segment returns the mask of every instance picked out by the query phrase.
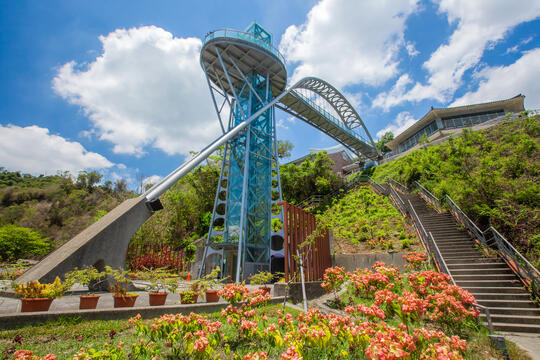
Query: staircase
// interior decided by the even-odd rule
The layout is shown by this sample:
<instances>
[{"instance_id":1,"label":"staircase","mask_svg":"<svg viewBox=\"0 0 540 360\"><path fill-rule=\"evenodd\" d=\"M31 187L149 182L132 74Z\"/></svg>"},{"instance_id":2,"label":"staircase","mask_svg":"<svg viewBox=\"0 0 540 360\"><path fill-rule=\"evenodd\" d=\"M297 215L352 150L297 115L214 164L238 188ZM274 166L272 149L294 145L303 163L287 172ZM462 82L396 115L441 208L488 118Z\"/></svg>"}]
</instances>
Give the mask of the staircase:
<instances>
[{"instance_id":1,"label":"staircase","mask_svg":"<svg viewBox=\"0 0 540 360\"><path fill-rule=\"evenodd\" d=\"M519 279L508 266L505 262L496 256L487 256L475 247L473 240L465 230L461 230L450 213L438 213L427 205L425 201L418 195L409 193L402 196L404 201L410 201L427 233L431 232L443 258L456 284L472 293L479 304L488 307L495 330L517 332L540 333L540 310L535 303L530 300L530 296ZM480 315L485 318L485 313Z\"/></svg>"}]
</instances>

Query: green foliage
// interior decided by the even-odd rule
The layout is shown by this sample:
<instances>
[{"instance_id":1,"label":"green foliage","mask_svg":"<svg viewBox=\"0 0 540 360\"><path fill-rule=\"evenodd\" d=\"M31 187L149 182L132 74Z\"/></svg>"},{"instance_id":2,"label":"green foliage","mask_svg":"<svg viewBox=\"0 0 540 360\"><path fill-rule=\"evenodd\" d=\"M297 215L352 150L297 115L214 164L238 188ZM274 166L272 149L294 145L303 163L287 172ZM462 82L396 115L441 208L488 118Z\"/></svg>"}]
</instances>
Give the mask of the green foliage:
<instances>
[{"instance_id":1,"label":"green foliage","mask_svg":"<svg viewBox=\"0 0 540 360\"><path fill-rule=\"evenodd\" d=\"M286 158L291 156L291 155L290 151L294 148L294 146L291 142L287 140L283 141L278 139L277 144L277 153L279 158Z\"/></svg>"},{"instance_id":2,"label":"green foliage","mask_svg":"<svg viewBox=\"0 0 540 360\"><path fill-rule=\"evenodd\" d=\"M41 256L47 253L51 245L45 241L47 239L43 239L39 233L30 229L13 225L6 225L1 227L0 228L0 260L11 260L18 259L24 256Z\"/></svg>"},{"instance_id":3,"label":"green foliage","mask_svg":"<svg viewBox=\"0 0 540 360\"><path fill-rule=\"evenodd\" d=\"M412 244L415 238L414 234L406 233L406 225L405 220L386 197L377 194L368 186L361 186L339 200L335 201L327 211L316 217L319 228L331 228L338 243L345 241L350 244L356 245L364 243L370 248L379 248L384 250L393 249L393 241L406 239Z\"/></svg>"},{"instance_id":4,"label":"green foliage","mask_svg":"<svg viewBox=\"0 0 540 360\"><path fill-rule=\"evenodd\" d=\"M257 285L261 285L268 284L272 281L274 276L271 272L262 271L252 275L249 279L251 284Z\"/></svg>"},{"instance_id":5,"label":"green foliage","mask_svg":"<svg viewBox=\"0 0 540 360\"><path fill-rule=\"evenodd\" d=\"M377 182L389 177L410 186L417 180L436 196L440 198L448 194L469 217L483 228L491 224L503 234L506 238L540 265L540 245L537 239L540 234L540 117L534 116L502 123L483 131L473 132L467 129L459 136L439 145L424 149L419 149L405 156L377 167L372 175Z\"/></svg>"},{"instance_id":6,"label":"green foliage","mask_svg":"<svg viewBox=\"0 0 540 360\"><path fill-rule=\"evenodd\" d=\"M10 224L32 229L39 232L50 241L49 251L62 244L73 237L133 194L129 192L114 192L111 187L97 185L101 178L101 174L94 172L81 172L75 183L68 172L59 173L53 176L35 176L13 172L0 168L0 226Z\"/></svg>"},{"instance_id":7,"label":"green foliage","mask_svg":"<svg viewBox=\"0 0 540 360\"><path fill-rule=\"evenodd\" d=\"M280 166L281 183L284 200L296 204L313 195L324 195L338 189L341 184L340 178L331 170L332 161L329 157L326 152L319 152L311 156L298 166L294 164L285 164Z\"/></svg>"},{"instance_id":8,"label":"green foliage","mask_svg":"<svg viewBox=\"0 0 540 360\"><path fill-rule=\"evenodd\" d=\"M98 271L95 267L88 267L81 269L75 268L75 269L65 274L65 282L71 286L76 283L84 286L88 286L91 282L99 280L103 278L106 274L103 272Z\"/></svg>"},{"instance_id":9,"label":"green foliage","mask_svg":"<svg viewBox=\"0 0 540 360\"><path fill-rule=\"evenodd\" d=\"M390 141L394 139L394 134L389 131L382 135L382 136L375 144L378 149L383 153L387 153L391 151L392 150L385 145Z\"/></svg>"}]
</instances>

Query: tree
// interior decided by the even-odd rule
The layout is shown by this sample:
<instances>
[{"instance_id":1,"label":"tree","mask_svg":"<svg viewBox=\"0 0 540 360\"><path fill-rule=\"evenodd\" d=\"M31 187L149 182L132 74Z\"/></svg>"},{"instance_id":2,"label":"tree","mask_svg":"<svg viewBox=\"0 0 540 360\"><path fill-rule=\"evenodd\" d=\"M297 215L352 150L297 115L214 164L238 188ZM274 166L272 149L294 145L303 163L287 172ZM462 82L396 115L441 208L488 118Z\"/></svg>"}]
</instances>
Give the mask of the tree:
<instances>
[{"instance_id":1,"label":"tree","mask_svg":"<svg viewBox=\"0 0 540 360\"><path fill-rule=\"evenodd\" d=\"M80 171L77 178L76 182L76 186L79 188L88 190L90 192L94 191L93 190L95 185L99 183L103 177L103 175L95 171L88 172L86 171Z\"/></svg>"},{"instance_id":2,"label":"tree","mask_svg":"<svg viewBox=\"0 0 540 360\"><path fill-rule=\"evenodd\" d=\"M292 203L298 203L312 195L324 195L338 189L341 184L341 180L333 171L331 167L334 164L326 152L320 152L311 156L298 166L291 164L280 165L281 182L284 199Z\"/></svg>"},{"instance_id":3,"label":"tree","mask_svg":"<svg viewBox=\"0 0 540 360\"><path fill-rule=\"evenodd\" d=\"M394 134L389 131L384 134L381 137L376 143L376 147L383 153L387 153L393 151L388 147L385 145L390 141L394 139Z\"/></svg>"},{"instance_id":4,"label":"tree","mask_svg":"<svg viewBox=\"0 0 540 360\"><path fill-rule=\"evenodd\" d=\"M280 159L290 157L291 155L290 151L294 148L294 146L291 142L287 140L283 141L278 139L277 144L277 152L278 156Z\"/></svg>"}]
</instances>

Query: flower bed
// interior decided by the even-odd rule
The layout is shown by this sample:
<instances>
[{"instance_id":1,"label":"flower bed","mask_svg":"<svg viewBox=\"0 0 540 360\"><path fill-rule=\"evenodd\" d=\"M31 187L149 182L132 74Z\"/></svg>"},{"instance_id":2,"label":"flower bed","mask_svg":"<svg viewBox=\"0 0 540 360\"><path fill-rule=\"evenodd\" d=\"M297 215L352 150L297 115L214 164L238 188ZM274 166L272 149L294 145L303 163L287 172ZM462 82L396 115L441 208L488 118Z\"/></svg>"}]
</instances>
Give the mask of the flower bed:
<instances>
[{"instance_id":1,"label":"flower bed","mask_svg":"<svg viewBox=\"0 0 540 360\"><path fill-rule=\"evenodd\" d=\"M428 270L424 270L403 274L396 268L379 263L368 270L358 270L353 273L347 273L341 268L328 269L325 279L324 287L327 291L336 293L340 306L347 314L323 314L317 309L311 309L305 313L288 313L281 310L269 311L265 305L269 297L261 290L250 291L242 284L229 284L220 291L220 295L232 304L214 316L195 314L186 315L176 314L165 315L151 321L143 321L139 315L129 320L140 340L130 343L114 342L99 350L83 347L72 359L158 359L171 358L194 359L315 359L463 359L466 352L467 342L458 335L462 326L477 326L476 314L470 306L474 299L469 293L448 283L448 276ZM339 294L341 288L346 288L345 294Z\"/></svg>"}]
</instances>

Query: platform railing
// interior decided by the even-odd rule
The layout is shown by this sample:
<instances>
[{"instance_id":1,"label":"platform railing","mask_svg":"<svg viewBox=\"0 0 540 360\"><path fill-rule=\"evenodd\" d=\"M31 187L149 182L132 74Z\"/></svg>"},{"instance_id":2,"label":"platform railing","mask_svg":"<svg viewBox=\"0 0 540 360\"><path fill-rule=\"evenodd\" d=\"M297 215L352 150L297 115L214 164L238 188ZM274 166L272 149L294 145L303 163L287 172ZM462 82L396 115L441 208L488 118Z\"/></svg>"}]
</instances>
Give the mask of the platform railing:
<instances>
[{"instance_id":1,"label":"platform railing","mask_svg":"<svg viewBox=\"0 0 540 360\"><path fill-rule=\"evenodd\" d=\"M205 43L215 38L231 38L251 42L269 51L274 55L284 64L286 64L285 59L278 49L268 42L254 36L253 34L237 30L231 29L218 29L209 33L205 36L204 43Z\"/></svg>"}]
</instances>

